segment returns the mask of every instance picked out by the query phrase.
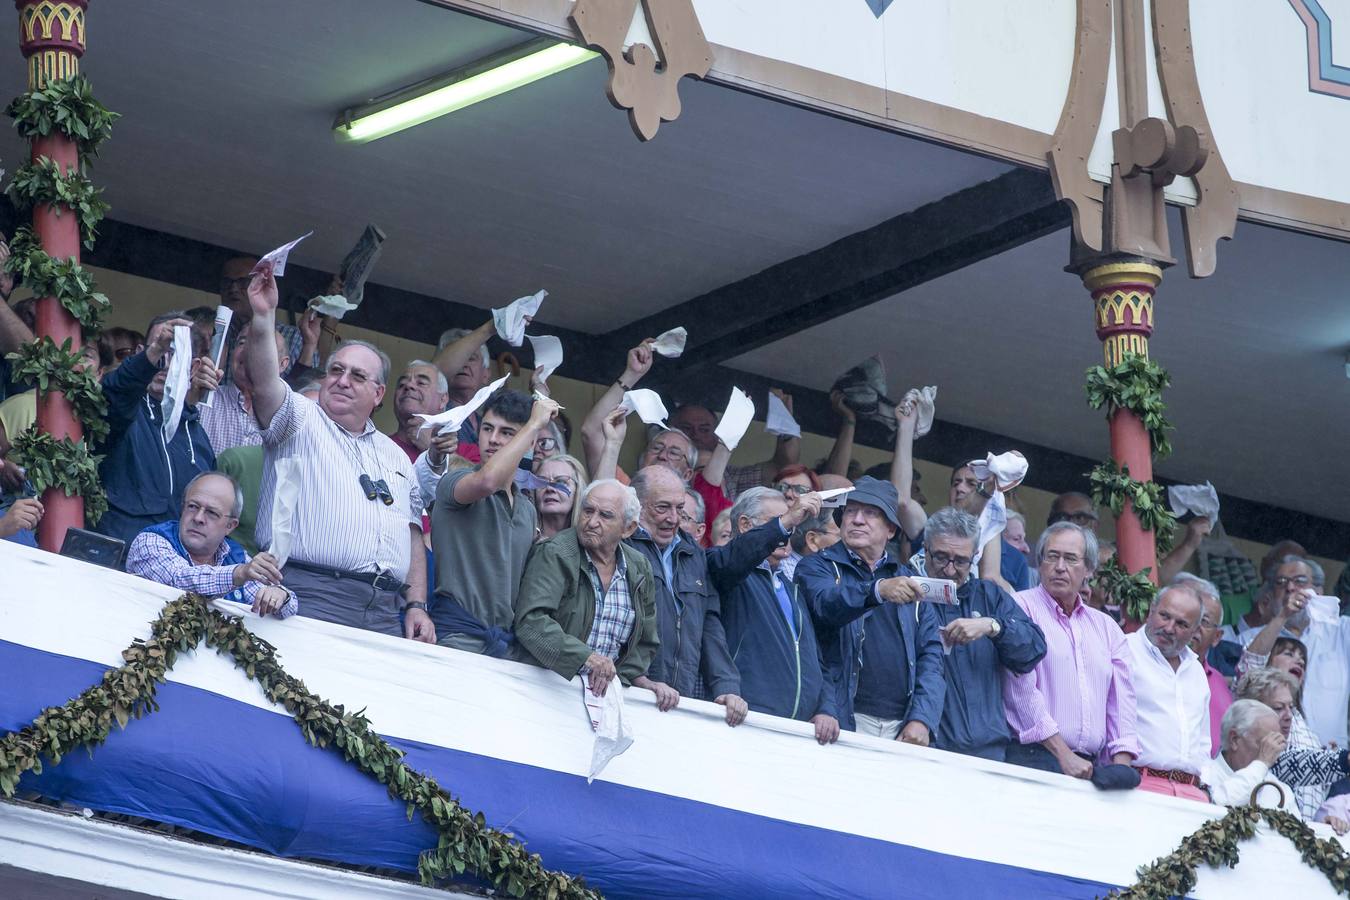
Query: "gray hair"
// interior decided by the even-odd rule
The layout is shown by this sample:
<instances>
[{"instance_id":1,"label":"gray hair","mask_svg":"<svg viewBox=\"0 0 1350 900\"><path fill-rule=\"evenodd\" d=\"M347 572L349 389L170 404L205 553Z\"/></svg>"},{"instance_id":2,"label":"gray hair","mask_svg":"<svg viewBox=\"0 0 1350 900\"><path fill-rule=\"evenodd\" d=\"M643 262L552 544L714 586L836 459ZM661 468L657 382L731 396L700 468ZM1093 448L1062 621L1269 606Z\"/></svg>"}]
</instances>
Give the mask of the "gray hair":
<instances>
[{"instance_id":1,"label":"gray hair","mask_svg":"<svg viewBox=\"0 0 1350 900\"><path fill-rule=\"evenodd\" d=\"M1046 528L1037 541L1035 554L1038 565L1043 561L1045 549L1049 541L1053 536L1067 532L1075 533L1083 539L1085 558L1089 571L1095 572L1099 561L1099 546L1096 536L1090 531L1071 522L1058 522Z\"/></svg>"},{"instance_id":2,"label":"gray hair","mask_svg":"<svg viewBox=\"0 0 1350 900\"><path fill-rule=\"evenodd\" d=\"M1246 735L1254 726L1257 720L1267 715L1274 715L1274 711L1262 702L1252 699L1237 699L1228 709L1221 719L1221 751L1227 751L1232 749L1231 735Z\"/></svg>"},{"instance_id":3,"label":"gray hair","mask_svg":"<svg viewBox=\"0 0 1350 900\"><path fill-rule=\"evenodd\" d=\"M342 343L333 349L325 363L325 371L330 368L337 353L350 347L364 347L376 355L380 362L381 368L377 378L379 384L386 385L388 380L388 375L391 368L391 360L385 352L371 342L357 339L342 340Z\"/></svg>"},{"instance_id":4,"label":"gray hair","mask_svg":"<svg viewBox=\"0 0 1350 900\"><path fill-rule=\"evenodd\" d=\"M689 501L692 501L693 507L690 516L697 522L703 522L706 518L706 505L701 495L691 487L685 486L684 490Z\"/></svg>"},{"instance_id":5,"label":"gray hair","mask_svg":"<svg viewBox=\"0 0 1350 900\"><path fill-rule=\"evenodd\" d=\"M658 424L652 424L647 427L647 443L648 447L659 436L666 433L675 433L684 438L688 443L689 451L688 464L691 469L696 469L699 456L699 451L691 437L679 428L668 426L664 427ZM647 448L644 446L644 455Z\"/></svg>"},{"instance_id":6,"label":"gray hair","mask_svg":"<svg viewBox=\"0 0 1350 900\"><path fill-rule=\"evenodd\" d=\"M244 501L242 488L232 476L224 472L211 470L199 473L190 480L184 490L183 496L186 497L192 486L200 480L207 477L218 477L228 481L233 490L234 497L230 513L231 518L238 519L242 513Z\"/></svg>"},{"instance_id":7,"label":"gray hair","mask_svg":"<svg viewBox=\"0 0 1350 900\"><path fill-rule=\"evenodd\" d=\"M625 485L615 479L601 479L591 482L582 490L575 507L580 508L595 489L602 486L612 486L620 489L623 496L623 521L625 526L632 524L638 520L641 510L641 505L636 491L629 485Z\"/></svg>"},{"instance_id":8,"label":"gray hair","mask_svg":"<svg viewBox=\"0 0 1350 900\"><path fill-rule=\"evenodd\" d=\"M405 371L414 367L427 367L431 368L435 371L437 376L436 380L437 390L440 393L448 393L448 382L444 373L432 362L421 359L414 359L405 366Z\"/></svg>"},{"instance_id":9,"label":"gray hair","mask_svg":"<svg viewBox=\"0 0 1350 900\"><path fill-rule=\"evenodd\" d=\"M1026 519L1024 515L1014 510L1008 509L1006 512L1006 520L1009 521L1015 521L1014 520L1022 522L1025 527L1026 523Z\"/></svg>"},{"instance_id":10,"label":"gray hair","mask_svg":"<svg viewBox=\"0 0 1350 900\"><path fill-rule=\"evenodd\" d=\"M823 509L820 513L801 522L793 531L789 541L792 549L799 554L804 555L807 549L806 540L808 533L822 533L826 531L833 515L834 509Z\"/></svg>"},{"instance_id":11,"label":"gray hair","mask_svg":"<svg viewBox=\"0 0 1350 900\"><path fill-rule=\"evenodd\" d=\"M783 501L783 495L778 491L772 488L760 486L746 490L739 495L729 511L733 533L738 533L738 525L740 518L744 516L754 520L759 518L765 502L771 499Z\"/></svg>"},{"instance_id":12,"label":"gray hair","mask_svg":"<svg viewBox=\"0 0 1350 900\"><path fill-rule=\"evenodd\" d=\"M1273 600L1276 586L1276 580L1278 571L1283 565L1296 563L1304 565L1309 569L1310 577L1315 585L1320 575L1324 581L1324 573L1321 567L1308 558L1294 554L1287 554L1279 559L1269 570L1269 574L1262 583L1260 591L1269 600Z\"/></svg>"},{"instance_id":13,"label":"gray hair","mask_svg":"<svg viewBox=\"0 0 1350 900\"><path fill-rule=\"evenodd\" d=\"M1186 586L1205 597L1211 598L1222 603L1221 593L1215 584L1189 572L1181 572L1176 575L1169 586Z\"/></svg>"},{"instance_id":14,"label":"gray hair","mask_svg":"<svg viewBox=\"0 0 1350 900\"><path fill-rule=\"evenodd\" d=\"M975 516L952 507L944 507L928 517L923 534L925 547L931 546L932 539L939 536L948 536L972 541L972 548L978 540L980 532L979 521Z\"/></svg>"},{"instance_id":15,"label":"gray hair","mask_svg":"<svg viewBox=\"0 0 1350 900\"><path fill-rule=\"evenodd\" d=\"M444 331L439 338L437 349L438 353L450 344L463 338L472 332L467 328L451 328ZM488 349L485 342L479 349L479 356L484 368L488 368L490 364L490 358Z\"/></svg>"},{"instance_id":16,"label":"gray hair","mask_svg":"<svg viewBox=\"0 0 1350 900\"><path fill-rule=\"evenodd\" d=\"M1320 593L1325 587L1325 572L1322 566L1314 560L1310 558L1303 558L1303 561L1307 564L1311 571L1311 575L1312 583Z\"/></svg>"},{"instance_id":17,"label":"gray hair","mask_svg":"<svg viewBox=\"0 0 1350 900\"><path fill-rule=\"evenodd\" d=\"M1170 584L1164 586L1156 592L1150 606L1150 610L1158 604L1165 595L1174 592L1179 592L1189 595L1200 602L1200 616L1203 620L1205 608L1204 596L1193 584L1179 583L1175 580Z\"/></svg>"},{"instance_id":18,"label":"gray hair","mask_svg":"<svg viewBox=\"0 0 1350 900\"><path fill-rule=\"evenodd\" d=\"M1234 696L1243 699L1260 701L1264 703L1274 690L1283 686L1289 690L1291 698L1297 702L1299 695L1299 686L1297 680L1290 674L1282 670L1270 667L1263 667L1248 671L1237 680L1233 690Z\"/></svg>"}]
</instances>

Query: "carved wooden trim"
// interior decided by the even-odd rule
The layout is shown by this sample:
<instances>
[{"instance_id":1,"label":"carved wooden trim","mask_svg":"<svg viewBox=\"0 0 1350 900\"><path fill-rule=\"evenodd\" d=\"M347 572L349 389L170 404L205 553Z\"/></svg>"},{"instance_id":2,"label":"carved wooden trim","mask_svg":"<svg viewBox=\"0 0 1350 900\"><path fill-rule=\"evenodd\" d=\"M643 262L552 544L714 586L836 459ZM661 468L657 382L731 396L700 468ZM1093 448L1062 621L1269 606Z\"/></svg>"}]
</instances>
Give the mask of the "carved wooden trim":
<instances>
[{"instance_id":1,"label":"carved wooden trim","mask_svg":"<svg viewBox=\"0 0 1350 900\"><path fill-rule=\"evenodd\" d=\"M687 74L702 79L712 66L712 50L703 33L691 0L578 0L569 17L585 44L603 54L609 69L608 97L617 108L627 109L634 132L643 141L652 140L662 121L673 121L681 111L677 82ZM656 47L636 43L625 52L624 42L640 2Z\"/></svg>"},{"instance_id":2,"label":"carved wooden trim","mask_svg":"<svg viewBox=\"0 0 1350 900\"><path fill-rule=\"evenodd\" d=\"M1078 0L1076 40L1070 84L1047 158L1056 196L1069 204L1072 212L1074 238L1077 243L1094 251L1102 249L1105 186L1092 179L1088 172L1088 161L1100 124L1105 95L1110 59L1113 20L1111 0Z\"/></svg>"}]
</instances>

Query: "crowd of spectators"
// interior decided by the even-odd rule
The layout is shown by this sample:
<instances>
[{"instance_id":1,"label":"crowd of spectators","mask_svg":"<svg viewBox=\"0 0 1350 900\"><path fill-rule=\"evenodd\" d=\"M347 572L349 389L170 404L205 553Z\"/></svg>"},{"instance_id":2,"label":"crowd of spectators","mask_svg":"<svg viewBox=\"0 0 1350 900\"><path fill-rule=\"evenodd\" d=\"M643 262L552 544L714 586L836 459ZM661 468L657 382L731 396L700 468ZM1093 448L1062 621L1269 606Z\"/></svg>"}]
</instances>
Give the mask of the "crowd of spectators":
<instances>
[{"instance_id":1,"label":"crowd of spectators","mask_svg":"<svg viewBox=\"0 0 1350 900\"><path fill-rule=\"evenodd\" d=\"M126 545L126 571L157 582L249 604L257 615L306 617L551 669L602 697L614 682L652 692L663 712L692 697L720 704L731 727L753 713L808 721L822 746L847 731L1089 779L1102 789L1140 789L1204 802L1243 803L1263 781L1283 786L1303 816L1349 829L1350 620L1328 598L1322 568L1292 540L1278 545L1261 564L1262 585L1251 607L1230 614L1216 585L1186 570L1211 528L1204 516L1187 522L1174 551L1160 561L1162 583L1145 621L1129 634L1094 576L1112 549L1098 538L1099 512L1084 493L1060 494L1038 536L1010 493L1005 525L988 530L997 483L957 460L944 500L928 502L912 465L918 410L904 402L897 411L893 459L863 474L850 464L857 412L836 392L840 430L831 455L812 468L801 463L799 437L778 437L772 458L734 465L714 411L691 403L676 408L667 427L653 426L631 474L618 464L631 412L623 402L657 361L650 339L631 349L618 376L586 413L577 434L541 379L528 393L503 387L443 435L421 418L465 405L490 382L492 323L442 334L435 356L391 373L389 356L370 342L336 339L331 322L308 312L294 326L277 323L278 289L269 264L240 256L221 271L220 302L235 314L220 367L208 353L213 309L170 311L153 317L143 333L111 328L84 348L108 401L109 433L97 448L109 509L95 529ZM35 392L0 362L0 537L29 542L44 510L9 449L35 419ZM161 403L178 325L193 329L190 390L176 431L167 435ZM0 352L33 340L32 303L0 304ZM371 420L393 378L396 429L382 434ZM926 602L928 578L955 584L952 603Z\"/></svg>"}]
</instances>

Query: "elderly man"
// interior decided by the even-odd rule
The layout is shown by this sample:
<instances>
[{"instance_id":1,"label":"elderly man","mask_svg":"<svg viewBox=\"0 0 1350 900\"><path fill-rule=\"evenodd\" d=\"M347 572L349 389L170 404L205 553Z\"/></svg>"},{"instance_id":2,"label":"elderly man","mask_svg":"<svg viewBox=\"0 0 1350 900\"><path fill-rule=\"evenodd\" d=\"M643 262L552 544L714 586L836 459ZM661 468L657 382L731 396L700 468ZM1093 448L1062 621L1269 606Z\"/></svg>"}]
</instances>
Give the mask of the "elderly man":
<instances>
[{"instance_id":1,"label":"elderly man","mask_svg":"<svg viewBox=\"0 0 1350 900\"><path fill-rule=\"evenodd\" d=\"M282 575L274 557L265 553L250 558L241 546L228 537L237 525L243 499L239 486L225 474L209 472L196 476L186 487L180 518L147 528L136 536L127 554L126 571L146 579L208 596L216 596L250 605L254 613L285 618L297 612L297 596L281 584Z\"/></svg>"},{"instance_id":2,"label":"elderly man","mask_svg":"<svg viewBox=\"0 0 1350 900\"><path fill-rule=\"evenodd\" d=\"M279 537L289 545L289 557L283 572L287 584L306 599L300 615L434 643L434 629L426 611L426 557L421 538L422 503L407 456L387 437L377 431L370 417L385 395L389 363L382 351L366 342L346 341L329 356L317 403L291 391L281 379L274 333L278 293L271 266L265 264L248 287L252 316L246 359L257 421L262 428L265 456L256 539L262 547L273 547ZM287 532L279 535L274 527L289 520Z\"/></svg>"},{"instance_id":3,"label":"elderly man","mask_svg":"<svg viewBox=\"0 0 1350 900\"><path fill-rule=\"evenodd\" d=\"M521 576L536 535L537 511L515 483L522 459L558 411L558 405L547 397L534 400L519 390L499 390L482 407L476 446L483 461L474 467L447 468L446 457L437 445L419 456L415 466L420 489L433 500L431 520L437 584L431 612L440 645L501 658L510 657Z\"/></svg>"},{"instance_id":4,"label":"elderly man","mask_svg":"<svg viewBox=\"0 0 1350 900\"><path fill-rule=\"evenodd\" d=\"M819 511L819 494L807 493L790 510L780 491L763 487L750 489L740 495L730 512L734 537L728 544L707 551L709 574L720 599L727 640L741 678L742 694L751 710L811 722L821 745L837 740L839 729L834 693L824 680L820 651L810 613L793 584L786 582L778 571L792 528Z\"/></svg>"},{"instance_id":5,"label":"elderly man","mask_svg":"<svg viewBox=\"0 0 1350 900\"><path fill-rule=\"evenodd\" d=\"M656 692L662 711L675 707L680 696L707 697L726 707L726 720L732 727L742 722L749 707L740 695L740 675L732 661L720 615L719 599L709 577L705 552L681 527L681 518L690 501L684 483L665 466L652 466L639 470L631 483L641 504L639 526L625 543L645 556L655 577L655 601L660 644L648 672L633 683Z\"/></svg>"},{"instance_id":6,"label":"elderly man","mask_svg":"<svg viewBox=\"0 0 1350 900\"><path fill-rule=\"evenodd\" d=\"M1056 496L1047 515L1047 527L1062 522L1069 522L1096 534L1099 523L1099 517L1095 505L1089 496L1080 492L1068 492Z\"/></svg>"},{"instance_id":7,"label":"elderly man","mask_svg":"<svg viewBox=\"0 0 1350 900\"><path fill-rule=\"evenodd\" d=\"M99 478L107 493L109 508L97 524L96 531L129 543L143 528L171 519L182 503L184 488L193 477L214 467L215 455L210 441L198 418L198 401L203 391L218 388L218 371L205 356L205 347L195 347L191 379L177 431L166 441L163 435L165 421L161 406L176 326L192 324L179 313L170 312L151 320L145 349L102 378L101 384L108 403L109 434L99 448L105 455L99 467Z\"/></svg>"},{"instance_id":8,"label":"elderly man","mask_svg":"<svg viewBox=\"0 0 1350 900\"><path fill-rule=\"evenodd\" d=\"M767 461L740 466L727 466L724 483L727 496L733 500L739 493L752 487L769 485L774 473L799 462L800 438L780 435L776 439L774 456ZM708 408L695 403L688 403L680 406L670 417L670 424L689 436L699 454L699 459L706 465L717 448L718 440L716 436L717 418ZM792 398L781 390L772 389L788 410L792 412Z\"/></svg>"},{"instance_id":9,"label":"elderly man","mask_svg":"<svg viewBox=\"0 0 1350 900\"><path fill-rule=\"evenodd\" d=\"M1263 586L1264 612L1270 619L1263 627L1246 629L1238 636L1247 650L1243 666L1250 667L1248 659L1262 665L1280 635L1298 638L1307 646L1308 667L1303 684L1303 708L1309 727L1323 741L1342 747L1350 746L1347 724L1347 706L1350 702L1350 618L1338 616L1333 608L1328 615L1313 617L1308 605L1314 596L1314 573L1305 558L1289 555L1280 559Z\"/></svg>"},{"instance_id":10,"label":"elderly man","mask_svg":"<svg viewBox=\"0 0 1350 900\"><path fill-rule=\"evenodd\" d=\"M1165 586L1155 598L1143 627L1125 638L1137 706L1136 726L1140 751L1133 764L1140 772L1140 790L1206 802L1210 800L1201 787L1199 773L1210 758L1209 685L1198 656L1188 645L1200 629L1204 606L1203 598L1187 584Z\"/></svg>"},{"instance_id":11,"label":"elderly man","mask_svg":"<svg viewBox=\"0 0 1350 900\"><path fill-rule=\"evenodd\" d=\"M1096 535L1077 524L1061 521L1044 530L1035 548L1041 585L1013 597L1045 635L1048 652L1029 674L1004 677L1004 699L1007 716L1018 742L1009 746L1007 761L1085 779L1092 777L1094 764L1104 761L1128 765L1139 753L1136 726L1136 699L1130 675L1129 653L1121 629L1109 616L1086 605L1082 600L1099 558Z\"/></svg>"},{"instance_id":12,"label":"elderly man","mask_svg":"<svg viewBox=\"0 0 1350 900\"><path fill-rule=\"evenodd\" d=\"M246 362L250 330L246 329L240 332L227 363L232 380L220 386L210 406L199 405L197 410L199 421L206 432L217 455L236 447L261 446L263 442L261 429L254 414L253 386L248 374ZM287 370L290 363L284 336L278 331L274 335L281 371Z\"/></svg>"},{"instance_id":13,"label":"elderly man","mask_svg":"<svg viewBox=\"0 0 1350 900\"><path fill-rule=\"evenodd\" d=\"M1286 742L1281 732L1277 715L1266 705L1256 700L1240 699L1233 703L1223 717L1221 724L1221 752L1203 768L1201 779L1208 787L1214 803L1227 806L1242 806L1251 802L1254 790L1264 783L1271 783L1255 796L1260 805L1273 808L1280 807L1296 815L1300 814L1290 789L1271 772L1271 768L1284 751Z\"/></svg>"},{"instance_id":14,"label":"elderly man","mask_svg":"<svg viewBox=\"0 0 1350 900\"><path fill-rule=\"evenodd\" d=\"M686 500L684 508L680 515L680 526L693 540L700 547L704 546L708 525L706 521L706 508L702 496L686 484L684 488Z\"/></svg>"},{"instance_id":15,"label":"elderly man","mask_svg":"<svg viewBox=\"0 0 1350 900\"><path fill-rule=\"evenodd\" d=\"M616 674L623 685L632 685L648 671L658 646L657 625L652 568L641 552L623 543L637 528L641 505L634 490L610 478L590 483L578 499L580 507L577 525L540 544L528 563L523 576L515 621L515 636L530 660L569 679L581 673L593 695L603 696Z\"/></svg>"},{"instance_id":16,"label":"elderly man","mask_svg":"<svg viewBox=\"0 0 1350 900\"><path fill-rule=\"evenodd\" d=\"M794 529L789 542L790 552L781 562L780 567L783 577L790 581L794 580L797 566L804 558L814 555L837 543L841 537L841 532L834 516L835 509L823 509L820 513L805 520Z\"/></svg>"},{"instance_id":17,"label":"elderly man","mask_svg":"<svg viewBox=\"0 0 1350 900\"><path fill-rule=\"evenodd\" d=\"M928 746L941 721L945 688L942 670L942 649L935 613L930 603L915 603L921 591L909 568L886 553L886 545L899 527L897 490L893 484L866 475L857 481L842 512L841 542L799 563L795 584L811 612L821 646L827 680L842 727L879 737Z\"/></svg>"},{"instance_id":18,"label":"elderly man","mask_svg":"<svg viewBox=\"0 0 1350 900\"><path fill-rule=\"evenodd\" d=\"M461 328L448 329L440 337L434 364L445 377L448 397L447 408L466 404L478 391L489 383L491 362L487 342L495 333L495 321L491 318L472 331ZM461 455L473 462L479 462L477 443L482 410L471 415L462 423L458 435Z\"/></svg>"},{"instance_id":19,"label":"elderly man","mask_svg":"<svg viewBox=\"0 0 1350 900\"><path fill-rule=\"evenodd\" d=\"M944 643L950 649L944 665L946 692L942 718L934 744L943 750L1004 761L1009 740L1002 695L1002 673L1020 674L1029 672L1046 653L1045 636L1009 595L994 583L974 576L972 562L979 531L978 519L966 512L950 507L940 510L927 520L924 531L925 554L913 560L922 576L952 580L958 584L957 605L933 604Z\"/></svg>"},{"instance_id":20,"label":"elderly man","mask_svg":"<svg viewBox=\"0 0 1350 900\"><path fill-rule=\"evenodd\" d=\"M422 429L423 421L418 415L432 415L445 411L449 402L447 377L435 365L424 360L413 360L406 367L396 384L394 410L399 427L388 436L414 461L430 446L433 429Z\"/></svg>"},{"instance_id":21,"label":"elderly man","mask_svg":"<svg viewBox=\"0 0 1350 900\"><path fill-rule=\"evenodd\" d=\"M997 552L998 559L996 568L991 560L979 562L977 571L980 577L996 580L1000 577L1003 582L1000 586L1007 590L1024 590L1031 587L1030 569L1026 559L1016 547L1008 542L1006 535L1001 535L996 543L991 537L980 555ZM949 506L978 517L993 494L989 487L993 480L982 484L969 465L959 465L953 468L949 490Z\"/></svg>"},{"instance_id":22,"label":"elderly man","mask_svg":"<svg viewBox=\"0 0 1350 900\"><path fill-rule=\"evenodd\" d=\"M1204 604L1200 626L1191 641L1190 648L1195 652L1206 677L1210 693L1209 710L1211 738L1210 758L1219 754L1221 742L1220 724L1224 714L1233 701L1233 695L1223 674L1211 665L1208 660L1209 652L1221 641L1223 609L1218 588L1210 582L1188 573L1180 573L1172 584L1187 586L1200 595Z\"/></svg>"}]
</instances>

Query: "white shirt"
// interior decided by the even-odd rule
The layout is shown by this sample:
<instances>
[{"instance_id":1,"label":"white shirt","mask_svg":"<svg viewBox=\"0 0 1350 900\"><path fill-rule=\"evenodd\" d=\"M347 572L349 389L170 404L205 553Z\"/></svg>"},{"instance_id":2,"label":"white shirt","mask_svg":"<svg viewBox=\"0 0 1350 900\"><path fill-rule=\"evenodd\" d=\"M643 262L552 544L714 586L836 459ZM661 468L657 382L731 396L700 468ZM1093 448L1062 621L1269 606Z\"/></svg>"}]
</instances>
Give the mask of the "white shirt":
<instances>
[{"instance_id":1,"label":"white shirt","mask_svg":"<svg viewBox=\"0 0 1350 900\"><path fill-rule=\"evenodd\" d=\"M1197 656L1189 647L1183 648L1179 665L1176 671L1141 629L1125 637L1137 706L1136 723L1140 753L1132 765L1163 770L1179 770L1198 775L1209 760L1212 747L1209 711L1210 693L1208 679Z\"/></svg>"},{"instance_id":2,"label":"white shirt","mask_svg":"<svg viewBox=\"0 0 1350 900\"><path fill-rule=\"evenodd\" d=\"M1302 635L1295 636L1306 645L1308 661L1302 691L1302 705L1305 718L1310 729L1324 743L1334 741L1340 747L1350 746L1347 724L1347 709L1350 704L1350 618L1337 616L1335 623L1312 618ZM1258 627L1244 630L1240 636L1240 642L1246 648L1262 630Z\"/></svg>"},{"instance_id":3,"label":"white shirt","mask_svg":"<svg viewBox=\"0 0 1350 900\"><path fill-rule=\"evenodd\" d=\"M1269 767L1262 760L1255 760L1237 772L1233 771L1221 752L1218 756L1207 762L1201 772L1201 781L1209 787L1214 804L1222 806L1240 806L1249 804L1253 789L1263 782L1271 782L1284 791L1284 810L1297 817L1302 818L1298 805L1290 788L1270 773ZM1268 808L1279 808L1280 791L1268 786L1261 789L1257 797L1259 805Z\"/></svg>"}]
</instances>

